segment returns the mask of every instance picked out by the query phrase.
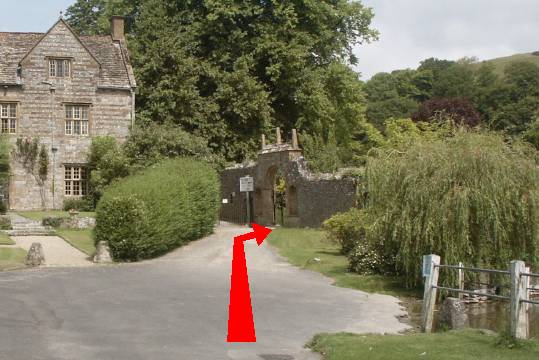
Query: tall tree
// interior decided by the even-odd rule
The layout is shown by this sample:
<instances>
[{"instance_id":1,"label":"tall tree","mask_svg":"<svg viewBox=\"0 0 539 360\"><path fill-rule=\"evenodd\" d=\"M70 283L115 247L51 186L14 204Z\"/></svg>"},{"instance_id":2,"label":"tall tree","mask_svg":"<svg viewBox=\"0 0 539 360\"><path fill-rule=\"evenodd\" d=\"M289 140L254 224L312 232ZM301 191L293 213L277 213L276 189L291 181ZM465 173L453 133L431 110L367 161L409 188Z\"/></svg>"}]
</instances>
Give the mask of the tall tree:
<instances>
[{"instance_id":1,"label":"tall tree","mask_svg":"<svg viewBox=\"0 0 539 360\"><path fill-rule=\"evenodd\" d=\"M91 35L100 34L102 30L99 25L99 22L102 17L106 0L78 0L66 10L66 18L69 25L80 34Z\"/></svg>"},{"instance_id":2,"label":"tall tree","mask_svg":"<svg viewBox=\"0 0 539 360\"><path fill-rule=\"evenodd\" d=\"M259 136L273 126L279 126L287 131L294 127L309 131L319 131L318 136L328 135L327 124L337 125L345 121L351 122L341 128L351 128L361 120L356 110L365 108L359 80L346 66L358 63L353 51L354 45L376 39L378 33L369 27L374 13L359 1L335 0L310 1L300 0L287 1L269 0L260 1L202 0L173 1L157 0L105 0L94 31L102 31L110 15L126 13L130 16L129 43L139 87L137 106L140 120L175 124L188 131L206 139L210 147L225 155L230 160L241 160L250 153L256 150ZM312 112L311 102L314 95L331 104L344 103L355 109L352 115L336 118L338 111ZM352 91L338 95L328 87L326 76L330 76L339 84L356 82L350 87L360 92L359 96ZM313 93L305 87L306 83L313 84L319 93ZM350 138L350 134L336 128L336 132ZM318 117L307 117L308 111ZM349 139L337 139L347 143Z\"/></svg>"}]
</instances>

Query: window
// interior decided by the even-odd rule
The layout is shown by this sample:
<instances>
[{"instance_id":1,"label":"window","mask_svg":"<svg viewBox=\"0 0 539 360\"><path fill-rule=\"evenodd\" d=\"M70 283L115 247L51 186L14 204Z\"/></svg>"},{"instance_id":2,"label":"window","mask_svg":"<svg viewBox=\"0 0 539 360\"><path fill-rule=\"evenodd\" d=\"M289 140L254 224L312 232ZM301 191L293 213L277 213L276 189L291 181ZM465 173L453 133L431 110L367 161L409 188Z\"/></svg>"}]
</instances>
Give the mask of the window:
<instances>
[{"instance_id":1,"label":"window","mask_svg":"<svg viewBox=\"0 0 539 360\"><path fill-rule=\"evenodd\" d=\"M87 195L88 189L88 175L87 168L83 166L65 166L65 174L64 178L65 182L65 195L70 196L82 196Z\"/></svg>"},{"instance_id":2,"label":"window","mask_svg":"<svg viewBox=\"0 0 539 360\"><path fill-rule=\"evenodd\" d=\"M1 131L1 133L8 133L12 134L16 133L17 113L17 104L11 103L1 103L0 106Z\"/></svg>"},{"instance_id":3,"label":"window","mask_svg":"<svg viewBox=\"0 0 539 360\"><path fill-rule=\"evenodd\" d=\"M70 72L71 70L71 61L67 59L49 59L49 75L50 77L61 78L67 78L71 76Z\"/></svg>"},{"instance_id":4,"label":"window","mask_svg":"<svg viewBox=\"0 0 539 360\"><path fill-rule=\"evenodd\" d=\"M88 124L89 110L89 106L75 105L65 105L66 112L65 135L88 135Z\"/></svg>"}]
</instances>

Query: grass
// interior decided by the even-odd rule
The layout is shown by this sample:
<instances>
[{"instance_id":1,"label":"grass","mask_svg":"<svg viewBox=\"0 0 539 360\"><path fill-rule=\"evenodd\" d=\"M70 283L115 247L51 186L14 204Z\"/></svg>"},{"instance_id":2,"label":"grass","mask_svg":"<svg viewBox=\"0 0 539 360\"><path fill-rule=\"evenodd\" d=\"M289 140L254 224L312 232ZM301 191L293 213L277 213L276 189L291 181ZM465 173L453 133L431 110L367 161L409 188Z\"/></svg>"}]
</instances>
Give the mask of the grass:
<instances>
[{"instance_id":1,"label":"grass","mask_svg":"<svg viewBox=\"0 0 539 360\"><path fill-rule=\"evenodd\" d=\"M539 359L539 341L521 341L515 348L499 345L500 337L480 330L465 330L431 334L387 335L380 335L330 334L317 334L308 346L315 351L323 355L325 360L348 360L367 359L371 360L392 359L409 360L416 359L458 360L463 359L486 360L524 360Z\"/></svg>"},{"instance_id":2,"label":"grass","mask_svg":"<svg viewBox=\"0 0 539 360\"><path fill-rule=\"evenodd\" d=\"M40 221L46 217L70 217L69 213L67 211L53 210L48 211L20 211L16 213L19 215L33 220ZM76 216L81 217L95 217L95 212L81 212Z\"/></svg>"},{"instance_id":3,"label":"grass","mask_svg":"<svg viewBox=\"0 0 539 360\"><path fill-rule=\"evenodd\" d=\"M378 293L402 297L421 297L421 289L407 289L402 286L403 282L399 278L376 275L362 275L348 272L348 258L341 254L339 245L327 239L325 232L320 230L308 229L276 228L268 238L269 243L278 249L279 253L286 258L292 264L302 268L319 272L335 280L337 286L356 289L371 293Z\"/></svg>"},{"instance_id":4,"label":"grass","mask_svg":"<svg viewBox=\"0 0 539 360\"><path fill-rule=\"evenodd\" d=\"M14 247L16 248L0 248L0 271L15 269L25 267L25 260L27 252L20 248Z\"/></svg>"},{"instance_id":5,"label":"grass","mask_svg":"<svg viewBox=\"0 0 539 360\"><path fill-rule=\"evenodd\" d=\"M6 233L2 232L0 232L0 245L14 245L15 243Z\"/></svg>"},{"instance_id":6,"label":"grass","mask_svg":"<svg viewBox=\"0 0 539 360\"><path fill-rule=\"evenodd\" d=\"M92 229L73 230L65 229L56 229L56 234L61 237L73 246L78 249L90 256L93 256L96 250L92 233Z\"/></svg>"},{"instance_id":7,"label":"grass","mask_svg":"<svg viewBox=\"0 0 539 360\"><path fill-rule=\"evenodd\" d=\"M480 66L484 62L488 62L493 64L495 68L494 70L498 75L503 76L504 74L505 67L509 64L516 61L526 61L534 63L539 65L539 56L535 56L530 53L524 53L522 54L517 54L510 56L497 58L489 60L479 62L476 66Z\"/></svg>"}]
</instances>

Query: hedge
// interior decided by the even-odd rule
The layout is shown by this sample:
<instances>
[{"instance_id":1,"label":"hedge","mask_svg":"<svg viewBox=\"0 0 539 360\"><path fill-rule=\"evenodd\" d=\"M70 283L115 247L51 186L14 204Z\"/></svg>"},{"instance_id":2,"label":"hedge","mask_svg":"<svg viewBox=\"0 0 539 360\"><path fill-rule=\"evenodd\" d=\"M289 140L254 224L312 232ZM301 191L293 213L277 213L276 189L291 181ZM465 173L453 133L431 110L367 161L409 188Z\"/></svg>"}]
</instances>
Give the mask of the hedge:
<instances>
[{"instance_id":1,"label":"hedge","mask_svg":"<svg viewBox=\"0 0 539 360\"><path fill-rule=\"evenodd\" d=\"M96 208L96 219L95 238L96 244L101 241L107 241L115 261L134 261L156 257L182 245L211 233L218 217L220 192L218 176L215 170L208 164L188 158L176 158L161 162L115 183L106 189Z\"/></svg>"}]
</instances>

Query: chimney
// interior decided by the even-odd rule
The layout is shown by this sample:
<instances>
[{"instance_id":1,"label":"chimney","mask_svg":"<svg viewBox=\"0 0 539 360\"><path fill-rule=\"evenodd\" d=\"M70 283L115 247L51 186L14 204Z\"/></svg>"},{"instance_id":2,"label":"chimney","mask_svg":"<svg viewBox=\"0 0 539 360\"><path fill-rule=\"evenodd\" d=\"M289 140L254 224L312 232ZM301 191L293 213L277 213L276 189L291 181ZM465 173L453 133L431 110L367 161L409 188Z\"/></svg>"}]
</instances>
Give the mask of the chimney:
<instances>
[{"instance_id":1,"label":"chimney","mask_svg":"<svg viewBox=\"0 0 539 360\"><path fill-rule=\"evenodd\" d=\"M120 16L113 16L111 19L111 31L112 39L115 41L125 40L125 34L124 30L125 26L125 22L124 17Z\"/></svg>"}]
</instances>

